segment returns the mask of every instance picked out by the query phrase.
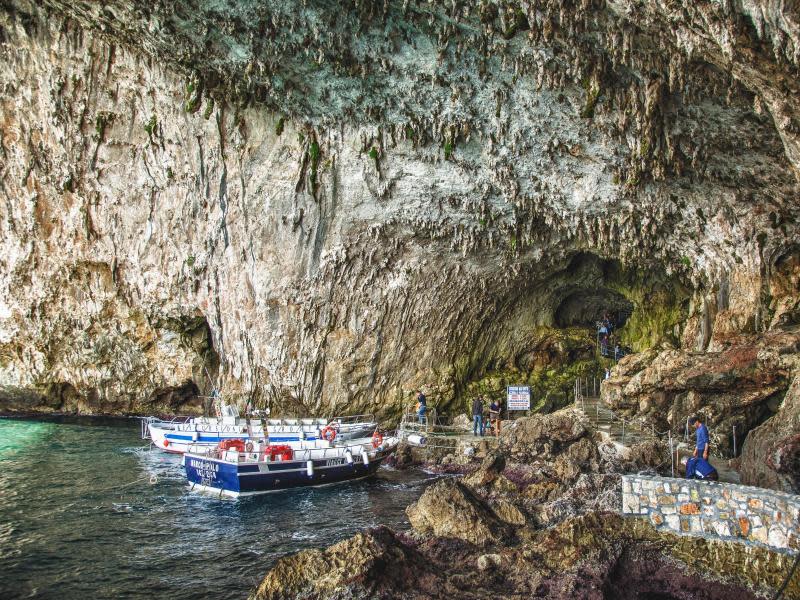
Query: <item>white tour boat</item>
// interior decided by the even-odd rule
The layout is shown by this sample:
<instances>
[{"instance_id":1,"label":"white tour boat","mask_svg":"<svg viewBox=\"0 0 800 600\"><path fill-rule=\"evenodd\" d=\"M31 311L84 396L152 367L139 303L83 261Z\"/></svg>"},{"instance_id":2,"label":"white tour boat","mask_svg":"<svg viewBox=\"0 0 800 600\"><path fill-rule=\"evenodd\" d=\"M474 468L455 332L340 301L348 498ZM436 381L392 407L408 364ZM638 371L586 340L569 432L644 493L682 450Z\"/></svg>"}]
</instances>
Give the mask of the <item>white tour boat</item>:
<instances>
[{"instance_id":1,"label":"white tour boat","mask_svg":"<svg viewBox=\"0 0 800 600\"><path fill-rule=\"evenodd\" d=\"M216 448L220 442L235 439L257 442L266 441L272 444L311 441L321 439L331 442L368 437L378 426L372 415L358 415L328 419L308 418L269 419L265 416L240 417L237 407L220 403L217 417L204 417L177 419L167 421L149 417L142 420L142 434L144 438L150 438L156 447L166 452L179 453L207 448Z\"/></svg>"}]
</instances>

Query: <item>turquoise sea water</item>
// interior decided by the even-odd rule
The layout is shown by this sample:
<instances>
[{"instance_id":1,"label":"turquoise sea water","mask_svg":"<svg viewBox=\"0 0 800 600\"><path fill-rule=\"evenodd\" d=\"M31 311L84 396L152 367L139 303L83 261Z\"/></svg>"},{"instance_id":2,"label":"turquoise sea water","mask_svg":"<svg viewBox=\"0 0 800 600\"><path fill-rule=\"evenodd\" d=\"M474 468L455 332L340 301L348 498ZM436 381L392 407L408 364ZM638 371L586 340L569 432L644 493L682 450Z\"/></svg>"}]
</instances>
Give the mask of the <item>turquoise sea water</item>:
<instances>
[{"instance_id":1,"label":"turquoise sea water","mask_svg":"<svg viewBox=\"0 0 800 600\"><path fill-rule=\"evenodd\" d=\"M431 479L419 472L402 472L382 468L374 479L323 488L294 490L239 500L220 500L188 491L178 457L147 449L147 443L139 438L139 421L120 419L75 418L59 420L0 419L0 598L50 598L92 600L104 598L244 598L279 556L301 549L328 545L367 527L380 524L405 526L405 507L420 495Z\"/></svg>"}]
</instances>

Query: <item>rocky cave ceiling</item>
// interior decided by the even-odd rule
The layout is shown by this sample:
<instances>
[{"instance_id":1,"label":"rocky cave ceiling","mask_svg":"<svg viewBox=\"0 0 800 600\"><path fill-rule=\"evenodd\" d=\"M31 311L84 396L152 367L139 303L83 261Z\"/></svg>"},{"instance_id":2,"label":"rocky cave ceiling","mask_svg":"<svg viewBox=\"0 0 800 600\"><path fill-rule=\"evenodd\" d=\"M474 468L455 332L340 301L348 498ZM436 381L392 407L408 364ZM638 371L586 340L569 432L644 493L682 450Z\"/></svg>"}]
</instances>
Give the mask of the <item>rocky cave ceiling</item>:
<instances>
[{"instance_id":1,"label":"rocky cave ceiling","mask_svg":"<svg viewBox=\"0 0 800 600\"><path fill-rule=\"evenodd\" d=\"M728 331L765 329L795 305L776 303L772 282L795 247L798 214L800 22L795 8L766 0L743 2L579 1L502 2L144 1L78 2L7 0L1 4L4 233L8 251L0 260L4 301L0 309L0 365L7 394L65 383L131 409L191 380L204 387L210 345L216 374L231 393L258 394L303 410L397 407L413 386L455 381L523 348L522 336L543 326L585 323L603 302L633 309L630 327L644 346L669 333L677 344L703 350ZM199 320L209 330L207 342L193 343L178 323Z\"/></svg>"}]
</instances>

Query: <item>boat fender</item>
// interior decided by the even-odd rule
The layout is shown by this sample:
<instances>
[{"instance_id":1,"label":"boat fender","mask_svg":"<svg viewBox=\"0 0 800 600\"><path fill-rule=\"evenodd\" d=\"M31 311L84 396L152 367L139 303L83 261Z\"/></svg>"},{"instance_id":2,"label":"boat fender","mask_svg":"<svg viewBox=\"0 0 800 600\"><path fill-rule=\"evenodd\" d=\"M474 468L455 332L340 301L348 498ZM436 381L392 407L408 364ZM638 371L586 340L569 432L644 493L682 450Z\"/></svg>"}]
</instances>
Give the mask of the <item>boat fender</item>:
<instances>
[{"instance_id":1,"label":"boat fender","mask_svg":"<svg viewBox=\"0 0 800 600\"><path fill-rule=\"evenodd\" d=\"M313 461L312 460L308 460L306 464L306 470L307 474L309 477L313 477L314 471Z\"/></svg>"},{"instance_id":2,"label":"boat fender","mask_svg":"<svg viewBox=\"0 0 800 600\"><path fill-rule=\"evenodd\" d=\"M198 435L196 431L192 433L192 441L195 442L198 440Z\"/></svg>"},{"instance_id":3,"label":"boat fender","mask_svg":"<svg viewBox=\"0 0 800 600\"><path fill-rule=\"evenodd\" d=\"M345 453L345 457L347 464L353 465L353 458L352 454L348 449Z\"/></svg>"},{"instance_id":4,"label":"boat fender","mask_svg":"<svg viewBox=\"0 0 800 600\"><path fill-rule=\"evenodd\" d=\"M165 439L163 443L163 444L165 448L169 446L170 443L169 440Z\"/></svg>"},{"instance_id":5,"label":"boat fender","mask_svg":"<svg viewBox=\"0 0 800 600\"><path fill-rule=\"evenodd\" d=\"M407 440L409 444L417 446L425 446L425 438L417 434L412 434L408 436Z\"/></svg>"},{"instance_id":6,"label":"boat fender","mask_svg":"<svg viewBox=\"0 0 800 600\"><path fill-rule=\"evenodd\" d=\"M362 460L365 466L369 466L369 459L368 454L366 450L362 448L361 454Z\"/></svg>"}]
</instances>

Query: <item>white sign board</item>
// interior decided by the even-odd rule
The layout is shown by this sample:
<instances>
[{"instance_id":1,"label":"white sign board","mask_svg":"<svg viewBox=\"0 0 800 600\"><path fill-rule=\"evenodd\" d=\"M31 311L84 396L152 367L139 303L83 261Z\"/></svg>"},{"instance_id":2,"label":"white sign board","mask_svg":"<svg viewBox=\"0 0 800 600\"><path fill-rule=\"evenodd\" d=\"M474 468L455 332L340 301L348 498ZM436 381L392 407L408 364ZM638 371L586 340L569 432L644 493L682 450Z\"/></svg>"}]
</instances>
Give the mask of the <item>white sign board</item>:
<instances>
[{"instance_id":1,"label":"white sign board","mask_svg":"<svg viewBox=\"0 0 800 600\"><path fill-rule=\"evenodd\" d=\"M526 386L507 386L507 410L512 411L530 410L530 387Z\"/></svg>"}]
</instances>

